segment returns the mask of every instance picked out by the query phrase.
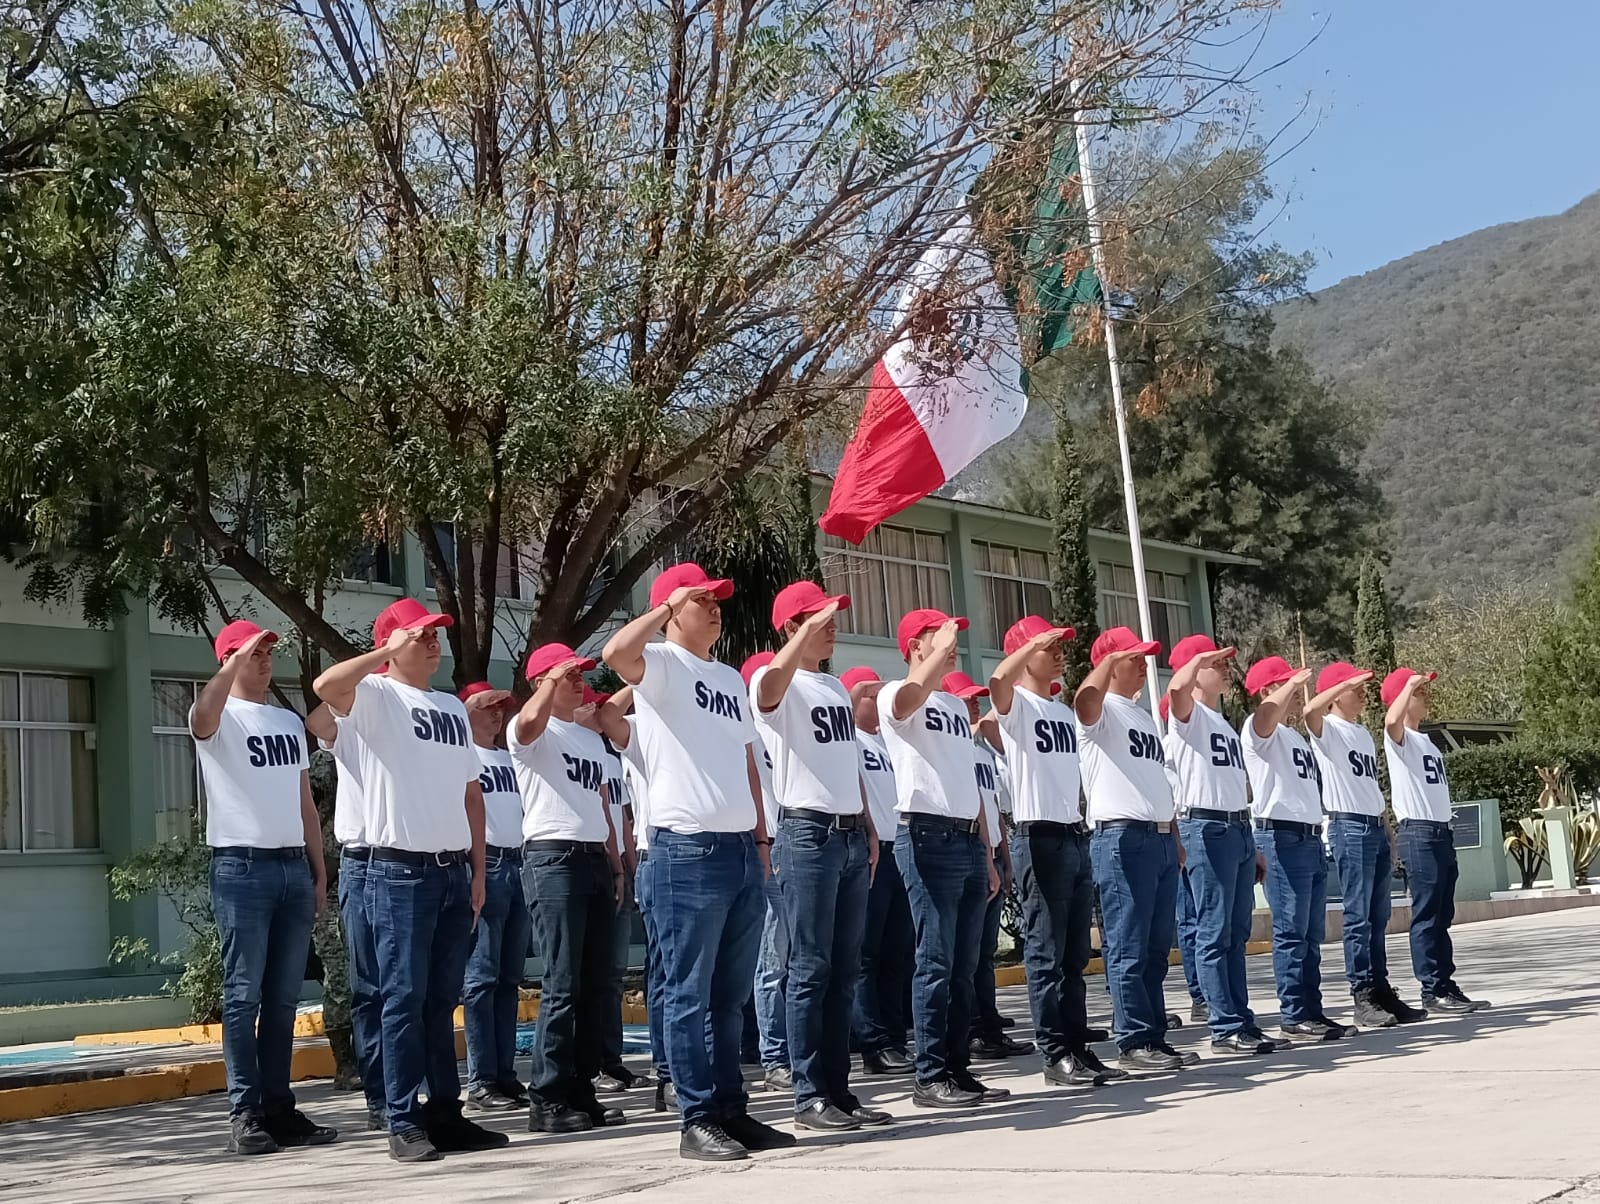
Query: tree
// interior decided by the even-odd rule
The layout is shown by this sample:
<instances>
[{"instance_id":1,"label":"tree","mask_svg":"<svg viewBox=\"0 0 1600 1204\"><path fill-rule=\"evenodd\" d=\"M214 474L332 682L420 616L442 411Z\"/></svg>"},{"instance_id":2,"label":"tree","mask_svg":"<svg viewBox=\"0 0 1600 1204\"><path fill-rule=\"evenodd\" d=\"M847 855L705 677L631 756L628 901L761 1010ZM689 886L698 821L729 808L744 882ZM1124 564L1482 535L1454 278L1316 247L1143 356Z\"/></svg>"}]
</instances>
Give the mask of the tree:
<instances>
[{"instance_id":1,"label":"tree","mask_svg":"<svg viewBox=\"0 0 1600 1204\"><path fill-rule=\"evenodd\" d=\"M1430 714L1439 719L1516 721L1522 718L1531 662L1551 626L1564 622L1564 609L1547 589L1518 580L1507 579L1480 584L1469 595L1435 599L1419 607L1396 635L1397 661L1424 670L1435 670L1441 675L1431 688Z\"/></svg>"},{"instance_id":2,"label":"tree","mask_svg":"<svg viewBox=\"0 0 1600 1204\"><path fill-rule=\"evenodd\" d=\"M0 385L11 423L0 451L13 522L41 595L95 599L86 616L103 622L131 589L191 627L216 603L210 574L225 566L296 625L319 655L345 656L360 642L325 618L319 602L362 546L408 529L422 542L460 680L482 677L496 638L496 582L513 548L538 580L523 644L591 636L660 554L682 542L797 429L849 396L894 334L873 320L928 242L947 227L998 140L1051 137L1067 116L1066 77L1095 81L1082 100L1094 109L1161 121L1230 80L1188 57L1201 36L1258 0L1217 0L1165 10L1100 0L1045 4L889 3L838 13L770 3L509 0L504 5L292 5L227 0L190 7L155 39L173 52L150 89L207 132L206 154L174 159L116 196L68 342L48 379ZM7 332L37 351L38 333L21 322Z\"/></svg>"},{"instance_id":3,"label":"tree","mask_svg":"<svg viewBox=\"0 0 1600 1204\"><path fill-rule=\"evenodd\" d=\"M1373 671L1378 682L1397 667L1395 642L1381 565L1375 557L1369 554L1363 558L1360 569L1355 618L1354 641L1355 662L1359 667ZM1376 689L1369 689L1368 720L1375 730L1381 726L1385 709Z\"/></svg>"},{"instance_id":4,"label":"tree","mask_svg":"<svg viewBox=\"0 0 1600 1204\"><path fill-rule=\"evenodd\" d=\"M1086 677L1090 669L1089 651L1098 633L1098 601L1094 563L1088 547L1088 511L1085 503L1079 453L1070 423L1058 417L1055 454L1052 464L1053 503L1050 512L1054 550L1052 595L1057 621L1073 626L1077 634L1067 647L1065 681L1075 683Z\"/></svg>"},{"instance_id":5,"label":"tree","mask_svg":"<svg viewBox=\"0 0 1600 1204\"><path fill-rule=\"evenodd\" d=\"M1532 740L1579 742L1600 749L1600 537L1596 539L1587 561L1574 580L1570 602L1557 621L1544 624L1527 664L1524 679L1524 711L1527 737Z\"/></svg>"}]
</instances>

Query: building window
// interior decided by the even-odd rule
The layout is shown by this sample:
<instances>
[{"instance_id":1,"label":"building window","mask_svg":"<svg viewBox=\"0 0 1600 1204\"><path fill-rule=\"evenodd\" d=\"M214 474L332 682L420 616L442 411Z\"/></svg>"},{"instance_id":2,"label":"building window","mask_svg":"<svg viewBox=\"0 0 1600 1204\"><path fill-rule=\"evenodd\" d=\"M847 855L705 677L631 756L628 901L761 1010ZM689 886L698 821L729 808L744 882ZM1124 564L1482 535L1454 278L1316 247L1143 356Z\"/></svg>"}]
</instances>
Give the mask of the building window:
<instances>
[{"instance_id":1,"label":"building window","mask_svg":"<svg viewBox=\"0 0 1600 1204\"><path fill-rule=\"evenodd\" d=\"M0 850L15 852L97 849L99 845L93 683L89 678L0 671Z\"/></svg>"},{"instance_id":2,"label":"building window","mask_svg":"<svg viewBox=\"0 0 1600 1204\"><path fill-rule=\"evenodd\" d=\"M825 582L830 593L848 593L853 603L836 617L840 633L893 638L900 616L920 606L951 610L951 572L946 538L943 534L886 525L875 528L857 548L831 535L825 536L823 562Z\"/></svg>"},{"instance_id":3,"label":"building window","mask_svg":"<svg viewBox=\"0 0 1600 1204\"><path fill-rule=\"evenodd\" d=\"M1150 600L1153 637L1170 649L1175 642L1194 632L1189 598L1188 581L1186 575L1146 570L1146 580ZM1126 626L1138 632L1140 627L1134 572L1130 566L1101 562L1097 569L1102 626L1107 627Z\"/></svg>"},{"instance_id":4,"label":"building window","mask_svg":"<svg viewBox=\"0 0 1600 1204\"><path fill-rule=\"evenodd\" d=\"M403 586L402 560L399 554L399 542L386 539L360 544L351 555L345 566L343 578L348 581L397 586Z\"/></svg>"},{"instance_id":5,"label":"building window","mask_svg":"<svg viewBox=\"0 0 1600 1204\"><path fill-rule=\"evenodd\" d=\"M1005 631L1025 615L1034 613L1049 618L1053 610L1047 558L1045 552L974 540L975 567L983 610L982 637L987 648L1001 649Z\"/></svg>"},{"instance_id":6,"label":"building window","mask_svg":"<svg viewBox=\"0 0 1600 1204\"><path fill-rule=\"evenodd\" d=\"M189 680L153 679L152 683L153 717L152 735L155 771L155 822L157 839L194 838L202 829L201 814L204 798L203 785L198 766L195 746L188 725L188 715L203 683Z\"/></svg>"}]
</instances>

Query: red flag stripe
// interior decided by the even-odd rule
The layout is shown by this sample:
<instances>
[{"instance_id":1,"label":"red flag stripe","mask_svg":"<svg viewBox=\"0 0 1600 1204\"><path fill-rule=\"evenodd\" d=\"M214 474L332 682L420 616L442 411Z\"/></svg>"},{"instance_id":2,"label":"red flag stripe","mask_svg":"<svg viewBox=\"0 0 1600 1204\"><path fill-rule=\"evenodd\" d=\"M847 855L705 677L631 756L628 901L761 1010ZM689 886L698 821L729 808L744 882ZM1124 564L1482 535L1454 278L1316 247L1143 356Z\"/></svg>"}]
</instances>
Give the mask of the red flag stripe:
<instances>
[{"instance_id":1,"label":"red flag stripe","mask_svg":"<svg viewBox=\"0 0 1600 1204\"><path fill-rule=\"evenodd\" d=\"M861 422L843 457L835 478L828 507L818 522L824 531L858 545L874 526L926 496L945 483L945 473L925 430L882 360L875 367Z\"/></svg>"}]
</instances>

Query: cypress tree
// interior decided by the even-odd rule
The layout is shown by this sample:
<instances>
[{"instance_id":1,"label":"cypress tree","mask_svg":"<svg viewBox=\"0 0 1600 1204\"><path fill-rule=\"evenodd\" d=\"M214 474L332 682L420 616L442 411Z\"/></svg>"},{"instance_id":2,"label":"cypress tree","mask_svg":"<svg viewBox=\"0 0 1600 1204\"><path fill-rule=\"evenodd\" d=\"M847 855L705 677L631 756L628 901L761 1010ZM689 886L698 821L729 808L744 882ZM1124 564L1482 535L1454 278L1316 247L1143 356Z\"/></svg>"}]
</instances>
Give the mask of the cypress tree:
<instances>
[{"instance_id":1,"label":"cypress tree","mask_svg":"<svg viewBox=\"0 0 1600 1204\"><path fill-rule=\"evenodd\" d=\"M1372 553L1364 555L1359 573L1355 625L1355 648L1356 664L1375 673L1376 681L1369 691L1368 722L1377 730L1382 725L1383 709L1377 686L1387 674L1397 667L1395 645L1381 566Z\"/></svg>"},{"instance_id":2,"label":"cypress tree","mask_svg":"<svg viewBox=\"0 0 1600 1204\"><path fill-rule=\"evenodd\" d=\"M1069 421L1057 415L1057 444L1052 466L1051 514L1055 555L1052 589L1056 622L1072 626L1078 634L1067 646L1065 680L1070 691L1090 670L1089 649L1099 632L1095 568L1088 541L1088 510L1085 499L1080 454Z\"/></svg>"}]
</instances>

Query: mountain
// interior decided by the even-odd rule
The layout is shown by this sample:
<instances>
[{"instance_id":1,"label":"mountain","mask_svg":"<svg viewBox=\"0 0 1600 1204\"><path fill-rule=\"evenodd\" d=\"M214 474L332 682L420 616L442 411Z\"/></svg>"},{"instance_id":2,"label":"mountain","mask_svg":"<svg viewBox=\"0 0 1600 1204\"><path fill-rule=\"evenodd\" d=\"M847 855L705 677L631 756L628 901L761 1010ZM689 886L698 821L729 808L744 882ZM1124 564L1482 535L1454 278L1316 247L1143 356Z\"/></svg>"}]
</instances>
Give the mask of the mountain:
<instances>
[{"instance_id":1,"label":"mountain","mask_svg":"<svg viewBox=\"0 0 1600 1204\"><path fill-rule=\"evenodd\" d=\"M1394 510L1395 544L1391 581L1413 602L1441 593L1463 593L1484 579L1565 580L1600 515L1594 502L1600 494L1600 198L1598 192L1562 214L1491 227L1422 251L1278 308L1278 340L1302 348L1315 367L1331 376L1356 403L1371 408L1375 427L1367 455Z\"/></svg>"}]
</instances>

